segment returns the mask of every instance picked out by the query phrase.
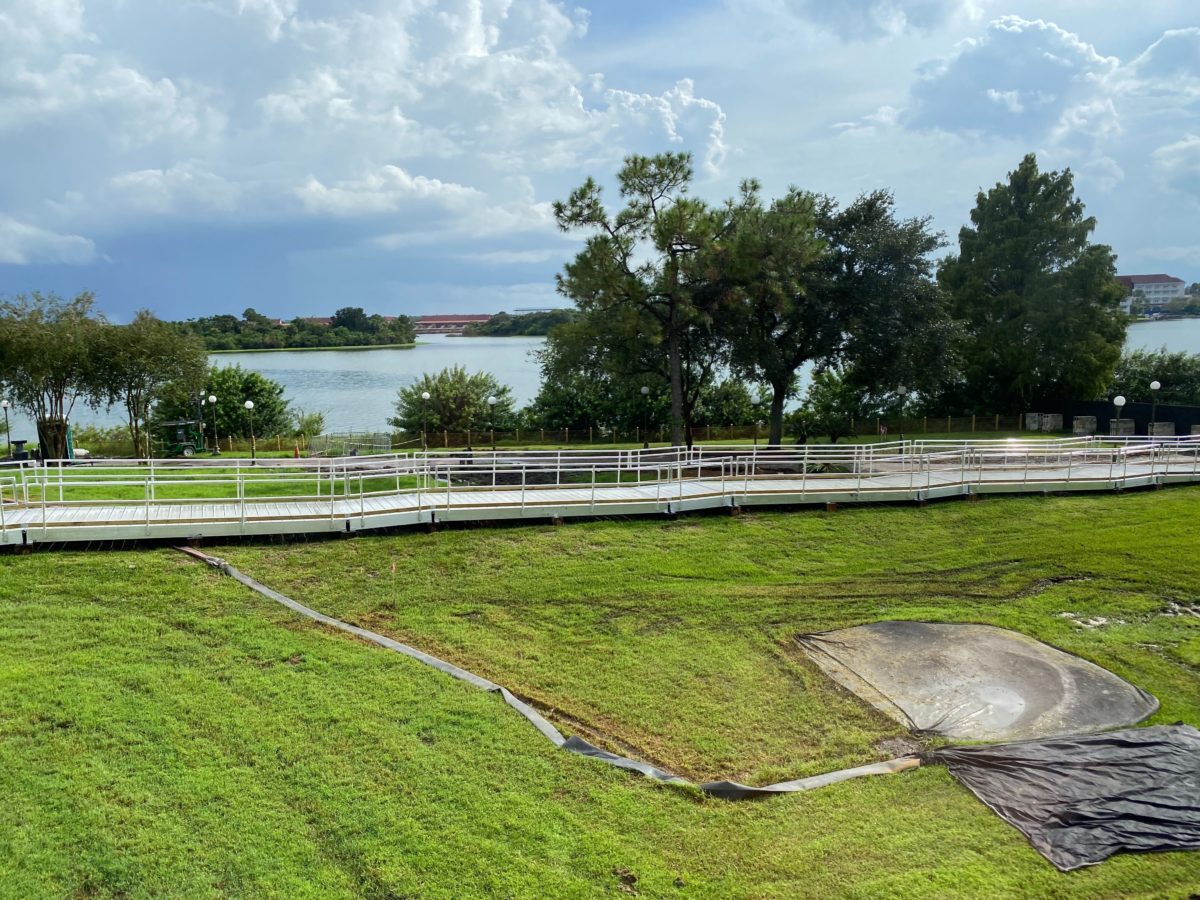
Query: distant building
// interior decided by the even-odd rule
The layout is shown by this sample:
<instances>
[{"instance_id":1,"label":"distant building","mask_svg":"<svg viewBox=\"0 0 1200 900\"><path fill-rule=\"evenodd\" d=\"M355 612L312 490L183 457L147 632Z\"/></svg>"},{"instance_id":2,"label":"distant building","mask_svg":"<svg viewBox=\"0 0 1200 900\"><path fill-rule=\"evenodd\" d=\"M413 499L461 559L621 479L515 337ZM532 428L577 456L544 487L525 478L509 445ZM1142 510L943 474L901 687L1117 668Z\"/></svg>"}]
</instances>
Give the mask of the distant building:
<instances>
[{"instance_id":1,"label":"distant building","mask_svg":"<svg viewBox=\"0 0 1200 900\"><path fill-rule=\"evenodd\" d=\"M1186 296L1186 283L1181 279L1163 274L1117 276L1117 279L1126 290L1126 297L1122 302L1123 311L1130 312L1135 298L1140 295L1142 307L1148 312L1163 311L1173 300L1182 299Z\"/></svg>"}]
</instances>

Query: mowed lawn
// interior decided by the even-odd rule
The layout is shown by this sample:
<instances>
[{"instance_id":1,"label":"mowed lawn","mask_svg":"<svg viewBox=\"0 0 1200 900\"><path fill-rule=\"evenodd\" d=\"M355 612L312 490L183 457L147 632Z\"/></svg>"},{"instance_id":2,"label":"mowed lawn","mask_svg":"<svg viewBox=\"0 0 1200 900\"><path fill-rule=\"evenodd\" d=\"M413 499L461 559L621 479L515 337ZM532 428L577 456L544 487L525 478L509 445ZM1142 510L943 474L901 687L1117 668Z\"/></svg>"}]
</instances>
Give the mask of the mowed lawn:
<instances>
[{"instance_id":1,"label":"mowed lawn","mask_svg":"<svg viewBox=\"0 0 1200 900\"><path fill-rule=\"evenodd\" d=\"M308 622L171 550L0 556L0 896L240 896L319 897L628 896L696 897L963 896L1186 897L1200 885L1200 854L1122 855L1091 869L1061 875L939 767L843 784L806 794L739 803L708 799L556 750L500 701L399 656ZM734 777L757 784L895 756L899 728L824 680L795 650L793 634L890 618L984 622L1017 629L1093 660L1155 693L1163 707L1150 721L1200 723L1200 619L1187 610L1200 607L1200 489L797 512L411 533L296 545L226 547L210 550L305 604L411 642L512 687L555 713L561 727L696 777Z\"/></svg>"}]
</instances>

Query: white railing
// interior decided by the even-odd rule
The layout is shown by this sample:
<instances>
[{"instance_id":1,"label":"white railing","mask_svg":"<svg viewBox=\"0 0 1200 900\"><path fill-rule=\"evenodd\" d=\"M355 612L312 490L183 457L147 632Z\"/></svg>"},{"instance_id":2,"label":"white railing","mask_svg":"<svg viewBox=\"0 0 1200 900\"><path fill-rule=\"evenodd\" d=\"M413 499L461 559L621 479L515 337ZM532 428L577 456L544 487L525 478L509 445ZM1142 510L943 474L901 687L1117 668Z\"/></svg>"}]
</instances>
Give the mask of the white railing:
<instances>
[{"instance_id":1,"label":"white railing","mask_svg":"<svg viewBox=\"0 0 1200 900\"><path fill-rule=\"evenodd\" d=\"M141 523L149 533L156 524L195 520L245 523L249 520L328 518L332 522L400 511L469 510L581 505L593 511L619 504L675 509L684 501L717 496L734 503L750 495L785 495L816 503L824 495L854 499L926 497L934 490L1039 489L1121 485L1170 476L1200 479L1200 437L1150 442L1108 439L929 441L771 447L739 445L617 450L437 451L321 459L96 460L82 465L63 460L0 464L0 534L8 533L18 512L25 528Z\"/></svg>"}]
</instances>

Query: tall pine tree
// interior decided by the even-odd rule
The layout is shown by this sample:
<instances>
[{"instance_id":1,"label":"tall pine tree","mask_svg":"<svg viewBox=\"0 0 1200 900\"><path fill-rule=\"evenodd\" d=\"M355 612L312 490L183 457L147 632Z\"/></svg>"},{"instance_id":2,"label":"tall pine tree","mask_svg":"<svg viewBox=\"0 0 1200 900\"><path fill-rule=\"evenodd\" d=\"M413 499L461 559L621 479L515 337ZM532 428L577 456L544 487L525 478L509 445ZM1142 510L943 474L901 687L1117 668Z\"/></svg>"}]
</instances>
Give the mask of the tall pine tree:
<instances>
[{"instance_id":1,"label":"tall pine tree","mask_svg":"<svg viewBox=\"0 0 1200 900\"><path fill-rule=\"evenodd\" d=\"M958 355L962 375L944 398L948 407L964 412L1026 413L1035 403L1063 398L1091 398L1111 380L1125 338L1126 318L1118 307L1124 292L1115 279L1115 255L1110 247L1089 242L1096 224L1074 192L1072 172L1040 172L1035 155L1029 154L1004 182L978 194L970 225L959 231L959 255L948 257L939 268L939 281L950 297L954 316L962 326Z\"/></svg>"}]
</instances>

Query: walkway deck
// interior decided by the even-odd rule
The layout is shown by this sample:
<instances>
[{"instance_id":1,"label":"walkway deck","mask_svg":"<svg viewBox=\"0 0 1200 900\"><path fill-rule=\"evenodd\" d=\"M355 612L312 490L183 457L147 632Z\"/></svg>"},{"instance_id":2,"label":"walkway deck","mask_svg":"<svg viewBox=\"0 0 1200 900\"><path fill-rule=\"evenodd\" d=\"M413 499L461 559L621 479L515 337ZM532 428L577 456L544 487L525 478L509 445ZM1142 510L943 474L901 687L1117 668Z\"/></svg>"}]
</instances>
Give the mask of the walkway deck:
<instances>
[{"instance_id":1,"label":"walkway deck","mask_svg":"<svg viewBox=\"0 0 1200 900\"><path fill-rule=\"evenodd\" d=\"M186 465L156 461L158 468L139 472L128 464L93 467L44 466L0 474L0 545L352 532L452 521L530 519L675 513L735 506L919 501L976 494L1111 490L1200 481L1200 440L1111 446L1065 442L1018 447L979 443L952 447L854 448L845 446L767 451L742 447L697 451L593 451L574 454L503 453L471 458L437 454L320 461L312 488L314 463L239 464L234 472L213 476L213 463ZM157 498L182 484L216 486L234 496L174 500ZM301 496L246 497L272 478L289 483L309 478ZM96 499L95 493L129 496L131 484L143 495L138 499ZM379 489L380 479L418 486ZM70 499L82 486L91 492L85 499Z\"/></svg>"}]
</instances>

